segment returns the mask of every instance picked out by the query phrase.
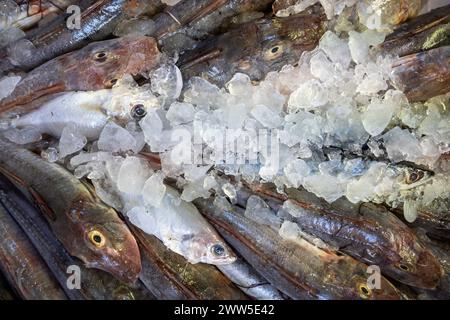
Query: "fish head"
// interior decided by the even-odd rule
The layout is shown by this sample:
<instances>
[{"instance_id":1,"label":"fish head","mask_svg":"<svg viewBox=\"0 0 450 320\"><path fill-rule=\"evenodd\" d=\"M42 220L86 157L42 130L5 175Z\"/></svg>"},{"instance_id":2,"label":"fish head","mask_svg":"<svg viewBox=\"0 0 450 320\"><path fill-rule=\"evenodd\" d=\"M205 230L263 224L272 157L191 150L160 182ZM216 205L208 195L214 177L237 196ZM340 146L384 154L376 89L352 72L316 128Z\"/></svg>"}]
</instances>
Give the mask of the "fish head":
<instances>
[{"instance_id":1,"label":"fish head","mask_svg":"<svg viewBox=\"0 0 450 320\"><path fill-rule=\"evenodd\" d=\"M69 86L81 90L96 90L113 87L122 77L128 74L135 76L146 73L154 68L160 62L160 55L155 38L141 36L129 36L120 38L92 43L77 52L67 54L60 57L60 62L65 72Z\"/></svg>"},{"instance_id":2,"label":"fish head","mask_svg":"<svg viewBox=\"0 0 450 320\"><path fill-rule=\"evenodd\" d=\"M418 168L411 167L405 166L400 166L395 169L397 174L397 180L401 190L408 190L413 189L431 181L434 175L431 171L425 170Z\"/></svg>"},{"instance_id":3,"label":"fish head","mask_svg":"<svg viewBox=\"0 0 450 320\"><path fill-rule=\"evenodd\" d=\"M192 237L188 236L182 241L183 250L186 254L186 256L190 262L194 263L198 262L215 265L221 265L230 264L236 261L236 257L231 249L220 237L214 230L209 229Z\"/></svg>"},{"instance_id":4,"label":"fish head","mask_svg":"<svg viewBox=\"0 0 450 320\"><path fill-rule=\"evenodd\" d=\"M319 15L299 15L284 18L262 19L253 24L246 27L239 36L243 38L241 41L232 41L235 43L241 43L241 46L232 50L239 51L241 55L238 59L229 59L226 61L235 61L234 67L234 71L248 74L254 80L260 80L270 71L280 70L284 65L297 63L303 52L314 49L325 31L324 24L325 16Z\"/></svg>"},{"instance_id":5,"label":"fish head","mask_svg":"<svg viewBox=\"0 0 450 320\"><path fill-rule=\"evenodd\" d=\"M138 277L141 270L141 263L140 254L137 243L130 231L114 210L100 203L90 202L83 202L81 209L73 209L72 216L77 215L83 237L77 237L78 241L76 245L77 257L81 258L88 268L94 268L106 271L122 281L129 283L134 282Z\"/></svg>"},{"instance_id":6,"label":"fish head","mask_svg":"<svg viewBox=\"0 0 450 320\"><path fill-rule=\"evenodd\" d=\"M404 240L409 242L409 244L401 246L400 250L397 250L399 256L393 263L385 267L387 268L386 273L401 282L416 287L426 289L433 289L437 287L443 275L443 268L437 259L429 250L424 247L416 237L412 237L411 239Z\"/></svg>"}]
</instances>

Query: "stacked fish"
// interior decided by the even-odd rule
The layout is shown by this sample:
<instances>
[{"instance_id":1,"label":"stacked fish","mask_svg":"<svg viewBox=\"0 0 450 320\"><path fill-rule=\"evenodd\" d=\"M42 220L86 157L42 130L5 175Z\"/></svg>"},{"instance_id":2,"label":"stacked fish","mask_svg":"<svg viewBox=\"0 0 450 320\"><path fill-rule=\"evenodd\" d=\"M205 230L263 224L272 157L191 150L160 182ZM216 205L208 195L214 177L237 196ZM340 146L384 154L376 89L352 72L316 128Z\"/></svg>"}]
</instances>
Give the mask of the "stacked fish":
<instances>
[{"instance_id":1,"label":"stacked fish","mask_svg":"<svg viewBox=\"0 0 450 320\"><path fill-rule=\"evenodd\" d=\"M450 5L447 1L299 0L218 0L145 1L141 0L23 1L1 0L0 9L0 299L234 299L450 299L450 217L449 213L450 95ZM278 134L270 146L277 144L279 166L273 170L270 155L252 141L251 129ZM221 157L224 147L216 138L227 134L234 129L231 143L243 147ZM253 151L256 155L253 163L231 161Z\"/></svg>"}]
</instances>

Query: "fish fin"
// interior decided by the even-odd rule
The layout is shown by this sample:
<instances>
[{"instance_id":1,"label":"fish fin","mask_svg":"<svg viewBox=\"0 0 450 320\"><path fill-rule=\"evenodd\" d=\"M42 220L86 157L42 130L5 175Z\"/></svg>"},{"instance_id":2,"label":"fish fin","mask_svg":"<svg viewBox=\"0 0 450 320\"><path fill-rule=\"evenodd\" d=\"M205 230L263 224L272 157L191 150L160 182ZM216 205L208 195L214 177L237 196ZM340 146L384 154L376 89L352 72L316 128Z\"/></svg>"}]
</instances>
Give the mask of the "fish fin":
<instances>
[{"instance_id":1,"label":"fish fin","mask_svg":"<svg viewBox=\"0 0 450 320\"><path fill-rule=\"evenodd\" d=\"M200 55L195 56L191 59L181 62L179 66L181 70L183 70L193 66L197 64L202 63L220 56L220 55L222 51L219 49L214 49L212 50L207 52Z\"/></svg>"},{"instance_id":2,"label":"fish fin","mask_svg":"<svg viewBox=\"0 0 450 320\"><path fill-rule=\"evenodd\" d=\"M31 187L27 187L30 194L33 198L35 203L44 215L49 219L53 221L57 220L56 219L56 216L52 209L50 208L40 194Z\"/></svg>"}]
</instances>

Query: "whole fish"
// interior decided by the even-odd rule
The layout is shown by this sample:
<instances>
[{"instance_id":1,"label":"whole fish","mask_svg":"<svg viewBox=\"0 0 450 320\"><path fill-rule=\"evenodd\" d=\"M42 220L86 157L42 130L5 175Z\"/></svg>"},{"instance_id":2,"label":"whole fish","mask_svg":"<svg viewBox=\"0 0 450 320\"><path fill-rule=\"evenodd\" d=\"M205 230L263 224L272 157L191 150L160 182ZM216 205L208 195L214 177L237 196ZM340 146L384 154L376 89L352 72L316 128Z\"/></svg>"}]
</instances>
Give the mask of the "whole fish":
<instances>
[{"instance_id":1,"label":"whole fish","mask_svg":"<svg viewBox=\"0 0 450 320\"><path fill-rule=\"evenodd\" d=\"M134 238L124 223L113 209L107 206L94 196L84 184L63 168L56 164L48 162L27 150L21 149L10 143L0 140L0 146L2 150L0 154L0 170L13 182L28 193L43 212L57 237L63 244L70 254L82 260L87 267L100 269L108 272L126 282L132 282L136 280L141 269L139 249Z\"/></svg>"},{"instance_id":2,"label":"whole fish","mask_svg":"<svg viewBox=\"0 0 450 320\"><path fill-rule=\"evenodd\" d=\"M61 243L56 239L47 223L40 212L26 199L22 193L18 190L4 177L0 176L0 202L8 211L25 232L65 292L68 298L72 300L94 299L101 300L108 300L155 299L139 281L133 284L126 284L118 280L109 274L100 270L86 268L81 261L70 256ZM80 289L68 287L69 279L77 267L80 271Z\"/></svg>"},{"instance_id":3,"label":"whole fish","mask_svg":"<svg viewBox=\"0 0 450 320\"><path fill-rule=\"evenodd\" d=\"M312 50L317 44L325 30L324 15L306 15L298 15L286 18L261 19L254 22L246 23L222 35L210 37L205 40L195 49L182 54L178 63L185 79L195 76L200 76L215 84L222 85L229 81L234 74L239 72L249 75L252 80L261 80L269 71L278 70L284 65L297 62L302 52Z\"/></svg>"},{"instance_id":4,"label":"whole fish","mask_svg":"<svg viewBox=\"0 0 450 320\"><path fill-rule=\"evenodd\" d=\"M379 50L384 53L401 56L412 54L443 46L450 44L450 3L449 5L435 9L428 13L417 17L399 26L394 32L387 36L384 42L379 46Z\"/></svg>"},{"instance_id":5,"label":"whole fish","mask_svg":"<svg viewBox=\"0 0 450 320\"><path fill-rule=\"evenodd\" d=\"M98 139L102 130L106 124L111 118L120 123L127 123L133 120L139 120L142 114L138 115L139 112L145 112L153 106L157 105L157 99L151 92L147 86L142 87L125 85L119 85L109 89L105 89L94 91L72 91L63 93L44 103L37 109L17 117L2 120L5 129L10 128L18 128L31 127L42 134L47 134L60 138L64 128L70 125L75 125L78 133L84 136L89 140L93 140Z\"/></svg>"},{"instance_id":6,"label":"whole fish","mask_svg":"<svg viewBox=\"0 0 450 320\"><path fill-rule=\"evenodd\" d=\"M284 299L280 292L265 279L251 266L242 258L238 258L234 263L226 265L220 265L216 267L246 294L251 297L258 300L284 300Z\"/></svg>"},{"instance_id":7,"label":"whole fish","mask_svg":"<svg viewBox=\"0 0 450 320\"><path fill-rule=\"evenodd\" d=\"M40 66L29 73L18 83L10 95L0 101L0 115L11 109L27 104L40 97L61 92L82 90L86 91L110 88L126 74L137 75L150 70L158 64L160 57L156 42L153 38L138 36L131 36L89 44L80 50L63 55ZM27 107L22 108L29 112Z\"/></svg>"},{"instance_id":8,"label":"whole fish","mask_svg":"<svg viewBox=\"0 0 450 320\"><path fill-rule=\"evenodd\" d=\"M393 68L391 77L396 87L404 92L410 102L425 101L435 96L448 93L450 85L450 46L444 46L415 54L407 55L396 60L393 64Z\"/></svg>"},{"instance_id":9,"label":"whole fish","mask_svg":"<svg viewBox=\"0 0 450 320\"><path fill-rule=\"evenodd\" d=\"M53 300L65 300L67 299L63 291L29 240L20 228L10 216L4 207L0 204L0 269L7 278L9 283L22 298L28 300L40 300L44 299Z\"/></svg>"},{"instance_id":10,"label":"whole fish","mask_svg":"<svg viewBox=\"0 0 450 320\"><path fill-rule=\"evenodd\" d=\"M343 199L330 205L312 194L300 189L287 189L285 196L277 194L277 192L267 186L255 186L250 188L272 200L272 205L277 212L281 207L281 201L286 201L282 207L291 214L286 219L295 221L304 232L317 237L343 252L367 264L380 266L381 272L396 280L409 285L424 288L432 288L436 287L442 274L442 269L439 263L408 227L404 224L389 211L379 209L382 207L366 203L356 206Z\"/></svg>"},{"instance_id":11,"label":"whole fish","mask_svg":"<svg viewBox=\"0 0 450 320\"><path fill-rule=\"evenodd\" d=\"M235 249L265 278L281 291L294 299L400 299L398 291L382 276L380 289L371 289L368 282L367 266L345 255L339 256L332 252L322 250L306 241L289 241L282 238L274 231L268 227L258 224L244 216L241 209L235 206L225 206L219 207L213 204L212 200L196 200L196 204L201 211Z\"/></svg>"},{"instance_id":12,"label":"whole fish","mask_svg":"<svg viewBox=\"0 0 450 320\"><path fill-rule=\"evenodd\" d=\"M147 286L152 293L159 299L190 299L203 300L207 299L220 300L237 300L246 299L245 295L237 288L223 275L213 266L205 264L191 264L183 257L167 249L161 241L154 236L146 234L130 223L130 228L136 237L141 248L141 254L143 258L143 268L140 278Z\"/></svg>"},{"instance_id":13,"label":"whole fish","mask_svg":"<svg viewBox=\"0 0 450 320\"><path fill-rule=\"evenodd\" d=\"M152 2L141 0L98 0L81 13L79 28L64 21L45 33L33 38L20 40L9 47L9 60L2 62L0 66L0 70L5 72L11 69L11 65L22 70L30 70L56 57L80 48L92 41L101 40L110 35L120 21L144 13L150 7L151 12L154 8ZM18 55L15 51L25 49L29 51L28 54L22 54Z\"/></svg>"}]
</instances>

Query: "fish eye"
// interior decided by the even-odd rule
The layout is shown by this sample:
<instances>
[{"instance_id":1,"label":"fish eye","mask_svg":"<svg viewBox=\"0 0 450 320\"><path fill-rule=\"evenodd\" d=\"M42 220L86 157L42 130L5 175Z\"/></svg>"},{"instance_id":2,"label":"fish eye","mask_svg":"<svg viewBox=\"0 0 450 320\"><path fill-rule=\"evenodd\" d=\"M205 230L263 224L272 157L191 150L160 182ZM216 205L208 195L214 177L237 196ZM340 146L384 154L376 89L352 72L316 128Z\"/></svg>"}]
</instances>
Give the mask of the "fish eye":
<instances>
[{"instance_id":1,"label":"fish eye","mask_svg":"<svg viewBox=\"0 0 450 320\"><path fill-rule=\"evenodd\" d=\"M113 87L116 83L117 83L118 79L112 79L108 81L107 80L106 86L109 88Z\"/></svg>"},{"instance_id":2,"label":"fish eye","mask_svg":"<svg viewBox=\"0 0 450 320\"><path fill-rule=\"evenodd\" d=\"M273 60L279 58L283 53L284 49L282 44L278 44L270 48L265 52L264 56L265 60Z\"/></svg>"},{"instance_id":3,"label":"fish eye","mask_svg":"<svg viewBox=\"0 0 450 320\"><path fill-rule=\"evenodd\" d=\"M407 175L406 179L406 183L409 184L410 184L414 183L418 181L424 177L424 172L420 171L416 171L418 172L413 172L408 175Z\"/></svg>"},{"instance_id":4,"label":"fish eye","mask_svg":"<svg viewBox=\"0 0 450 320\"><path fill-rule=\"evenodd\" d=\"M398 267L403 270L405 271L409 271L409 267L407 265L403 264L399 264L399 266Z\"/></svg>"},{"instance_id":5,"label":"fish eye","mask_svg":"<svg viewBox=\"0 0 450 320\"><path fill-rule=\"evenodd\" d=\"M216 256L223 256L225 253L225 249L222 245L218 244L216 244L211 247L211 249L212 253Z\"/></svg>"},{"instance_id":6,"label":"fish eye","mask_svg":"<svg viewBox=\"0 0 450 320\"><path fill-rule=\"evenodd\" d=\"M135 120L139 120L143 118L147 113L147 112L143 104L135 104L131 110L131 115Z\"/></svg>"},{"instance_id":7,"label":"fish eye","mask_svg":"<svg viewBox=\"0 0 450 320\"><path fill-rule=\"evenodd\" d=\"M96 247L100 248L104 246L106 242L105 238L102 233L96 230L91 230L88 235L89 239L93 245L94 244Z\"/></svg>"},{"instance_id":8,"label":"fish eye","mask_svg":"<svg viewBox=\"0 0 450 320\"><path fill-rule=\"evenodd\" d=\"M369 299L372 295L372 290L365 284L360 284L358 287L359 294L361 298L365 299Z\"/></svg>"},{"instance_id":9,"label":"fish eye","mask_svg":"<svg viewBox=\"0 0 450 320\"><path fill-rule=\"evenodd\" d=\"M94 58L95 60L99 62L102 62L106 61L107 57L107 56L106 52L102 51L95 53Z\"/></svg>"}]
</instances>

